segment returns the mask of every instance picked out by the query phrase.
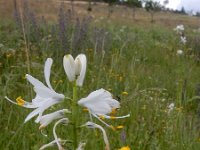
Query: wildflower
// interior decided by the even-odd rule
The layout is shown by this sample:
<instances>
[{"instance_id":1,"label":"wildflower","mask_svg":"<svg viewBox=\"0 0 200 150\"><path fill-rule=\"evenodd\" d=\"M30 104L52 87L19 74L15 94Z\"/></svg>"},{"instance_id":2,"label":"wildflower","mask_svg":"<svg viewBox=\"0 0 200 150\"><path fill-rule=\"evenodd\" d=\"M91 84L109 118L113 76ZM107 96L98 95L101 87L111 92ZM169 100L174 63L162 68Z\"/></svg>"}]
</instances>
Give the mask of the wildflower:
<instances>
[{"instance_id":1,"label":"wildflower","mask_svg":"<svg viewBox=\"0 0 200 150\"><path fill-rule=\"evenodd\" d=\"M123 129L125 127L122 125L120 125L115 128L117 129Z\"/></svg>"},{"instance_id":2,"label":"wildflower","mask_svg":"<svg viewBox=\"0 0 200 150\"><path fill-rule=\"evenodd\" d=\"M173 103L172 103L167 107L168 109L168 113L169 113L175 108L175 104Z\"/></svg>"},{"instance_id":3,"label":"wildflower","mask_svg":"<svg viewBox=\"0 0 200 150\"><path fill-rule=\"evenodd\" d=\"M76 79L76 83L78 86L82 86L83 84L83 83L85 76L86 70L86 66L87 62L86 57L84 54L79 54L75 59L74 61L74 58L69 54L67 55L65 55L63 59L63 64L65 72L70 82L71 81L75 81Z\"/></svg>"},{"instance_id":4,"label":"wildflower","mask_svg":"<svg viewBox=\"0 0 200 150\"><path fill-rule=\"evenodd\" d=\"M54 127L53 128L53 133L55 140L55 141L57 145L59 150L64 150L63 146L62 148L60 141L59 143L59 138L57 137L56 130L57 125L61 123L66 124L68 124L69 121L68 118L63 118L61 119L55 123Z\"/></svg>"},{"instance_id":5,"label":"wildflower","mask_svg":"<svg viewBox=\"0 0 200 150\"><path fill-rule=\"evenodd\" d=\"M125 146L119 149L120 150L131 150L129 146Z\"/></svg>"},{"instance_id":6,"label":"wildflower","mask_svg":"<svg viewBox=\"0 0 200 150\"><path fill-rule=\"evenodd\" d=\"M180 24L182 25L177 25L176 29L175 27L174 30L178 33L182 33L184 30L184 25Z\"/></svg>"},{"instance_id":7,"label":"wildflower","mask_svg":"<svg viewBox=\"0 0 200 150\"><path fill-rule=\"evenodd\" d=\"M185 36L180 36L181 43L186 44L187 41Z\"/></svg>"},{"instance_id":8,"label":"wildflower","mask_svg":"<svg viewBox=\"0 0 200 150\"><path fill-rule=\"evenodd\" d=\"M45 110L53 105L54 105L60 102L64 99L64 95L62 94L57 93L53 90L49 80L50 78L50 71L53 61L51 58L48 58L45 63L44 69L44 73L45 79L47 86L46 86L41 82L37 79L28 74L26 74L26 79L34 86L34 90L36 93L36 95L34 99L32 99L32 102L27 102L22 99L23 98L18 97L16 100L17 102L12 101L12 100L7 97L5 97L6 99L12 103L28 108L37 108L33 111L26 117L25 122L29 121L31 119L35 116L38 115L37 119L36 120L37 124L42 116L42 115Z\"/></svg>"},{"instance_id":9,"label":"wildflower","mask_svg":"<svg viewBox=\"0 0 200 150\"><path fill-rule=\"evenodd\" d=\"M122 91L122 95L128 95L128 92L124 91L123 93Z\"/></svg>"},{"instance_id":10,"label":"wildflower","mask_svg":"<svg viewBox=\"0 0 200 150\"><path fill-rule=\"evenodd\" d=\"M177 50L177 54L178 56L183 55L183 50Z\"/></svg>"},{"instance_id":11,"label":"wildflower","mask_svg":"<svg viewBox=\"0 0 200 150\"><path fill-rule=\"evenodd\" d=\"M44 128L45 127L49 124L54 120L59 119L64 117L66 113L70 113L71 112L67 109L61 109L63 110L59 110L55 112L45 115L40 118L40 124L41 124L39 128L40 129Z\"/></svg>"},{"instance_id":12,"label":"wildflower","mask_svg":"<svg viewBox=\"0 0 200 150\"><path fill-rule=\"evenodd\" d=\"M110 150L108 138L105 131L102 126L99 125L89 121L87 123L81 126L82 127L86 126L86 127L94 129L95 128L97 128L101 130L103 134L103 138L106 146L105 150Z\"/></svg>"},{"instance_id":13,"label":"wildflower","mask_svg":"<svg viewBox=\"0 0 200 150\"><path fill-rule=\"evenodd\" d=\"M106 114L110 114L114 109L118 109L120 107L120 103L117 100L113 99L111 93L103 89L99 89L89 94L88 97L80 99L78 102L79 105L86 107L89 111L89 113L93 115L96 118L107 126L111 128L113 128L113 127L104 122L103 119L114 119L125 118L130 116L130 114L129 114L125 116L116 117L114 116L109 116Z\"/></svg>"}]
</instances>

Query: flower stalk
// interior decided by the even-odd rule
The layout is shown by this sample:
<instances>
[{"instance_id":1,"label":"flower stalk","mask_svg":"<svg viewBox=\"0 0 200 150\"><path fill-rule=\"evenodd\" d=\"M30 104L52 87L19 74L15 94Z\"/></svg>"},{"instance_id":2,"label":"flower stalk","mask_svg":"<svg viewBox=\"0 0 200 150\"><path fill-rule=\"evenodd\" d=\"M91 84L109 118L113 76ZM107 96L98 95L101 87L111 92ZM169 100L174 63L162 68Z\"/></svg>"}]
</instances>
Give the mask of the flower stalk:
<instances>
[{"instance_id":1,"label":"flower stalk","mask_svg":"<svg viewBox=\"0 0 200 150\"><path fill-rule=\"evenodd\" d=\"M74 145L73 143L74 149L76 149L78 145L77 138L77 115L78 109L77 104L76 100L77 102L77 87L76 82L74 82L73 91L73 95L72 110L72 114L73 128L73 139Z\"/></svg>"}]
</instances>

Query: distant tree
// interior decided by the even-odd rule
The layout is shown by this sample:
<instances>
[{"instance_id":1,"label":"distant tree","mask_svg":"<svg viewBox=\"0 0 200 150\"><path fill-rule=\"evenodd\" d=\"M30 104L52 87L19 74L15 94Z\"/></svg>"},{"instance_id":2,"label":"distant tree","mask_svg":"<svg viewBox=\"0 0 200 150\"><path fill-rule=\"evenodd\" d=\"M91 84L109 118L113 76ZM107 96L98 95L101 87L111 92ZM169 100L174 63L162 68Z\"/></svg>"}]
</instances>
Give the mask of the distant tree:
<instances>
[{"instance_id":1,"label":"distant tree","mask_svg":"<svg viewBox=\"0 0 200 150\"><path fill-rule=\"evenodd\" d=\"M91 0L88 0L88 6L87 11L90 12L92 11L92 7Z\"/></svg>"},{"instance_id":2,"label":"distant tree","mask_svg":"<svg viewBox=\"0 0 200 150\"><path fill-rule=\"evenodd\" d=\"M150 13L151 17L151 21L153 24L154 20L154 16L156 12L162 10L162 7L160 3L152 0L148 0L146 1L145 2L145 7L146 11Z\"/></svg>"},{"instance_id":3,"label":"distant tree","mask_svg":"<svg viewBox=\"0 0 200 150\"><path fill-rule=\"evenodd\" d=\"M102 0L106 3L108 3L108 17L110 17L113 12L113 5L117 2L119 1L117 0Z\"/></svg>"},{"instance_id":4,"label":"distant tree","mask_svg":"<svg viewBox=\"0 0 200 150\"><path fill-rule=\"evenodd\" d=\"M181 14L186 14L185 8L183 6L180 11Z\"/></svg>"},{"instance_id":5,"label":"distant tree","mask_svg":"<svg viewBox=\"0 0 200 150\"><path fill-rule=\"evenodd\" d=\"M128 0L124 3L126 3L126 5L132 8L132 14L134 20L135 18L136 12L136 8L141 8L142 6L142 1L140 0Z\"/></svg>"},{"instance_id":6,"label":"distant tree","mask_svg":"<svg viewBox=\"0 0 200 150\"><path fill-rule=\"evenodd\" d=\"M200 12L196 12L196 16L199 17L200 17Z\"/></svg>"}]
</instances>

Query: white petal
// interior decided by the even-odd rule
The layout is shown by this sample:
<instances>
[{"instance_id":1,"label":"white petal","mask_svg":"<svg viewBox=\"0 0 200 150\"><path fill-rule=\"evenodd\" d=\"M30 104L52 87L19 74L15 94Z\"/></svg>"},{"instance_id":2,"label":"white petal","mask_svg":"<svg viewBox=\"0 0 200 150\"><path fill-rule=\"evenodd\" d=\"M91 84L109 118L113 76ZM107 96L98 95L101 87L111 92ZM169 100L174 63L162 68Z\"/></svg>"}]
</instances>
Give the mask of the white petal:
<instances>
[{"instance_id":1,"label":"white petal","mask_svg":"<svg viewBox=\"0 0 200 150\"><path fill-rule=\"evenodd\" d=\"M94 103L92 102L96 103L94 102L99 101L99 97L101 100L104 94L105 94L105 90L104 89L100 89L98 90L97 90L93 92L92 92L85 98L80 99L78 102L78 104L84 106L85 103L91 103L89 102Z\"/></svg>"},{"instance_id":2,"label":"white petal","mask_svg":"<svg viewBox=\"0 0 200 150\"><path fill-rule=\"evenodd\" d=\"M81 54L77 56L75 60L76 73L78 74L78 78L77 78L76 82L78 86L82 86L83 84L84 79L85 77L87 64L87 60L85 55L83 54Z\"/></svg>"},{"instance_id":3,"label":"white petal","mask_svg":"<svg viewBox=\"0 0 200 150\"><path fill-rule=\"evenodd\" d=\"M59 119L63 117L64 117L65 112L64 114L65 110L58 110L58 111L45 115L41 117L40 122L41 126L46 126L52 122L54 120Z\"/></svg>"},{"instance_id":4,"label":"white petal","mask_svg":"<svg viewBox=\"0 0 200 150\"><path fill-rule=\"evenodd\" d=\"M56 144L56 140L55 140L51 142L42 146L39 150L43 150L50 147L54 146ZM58 142L62 144L63 144L67 141L66 140L62 140L59 138L58 137Z\"/></svg>"},{"instance_id":5,"label":"white petal","mask_svg":"<svg viewBox=\"0 0 200 150\"><path fill-rule=\"evenodd\" d=\"M36 109L29 114L26 118L24 122L25 123L40 113L40 108L38 108Z\"/></svg>"},{"instance_id":6,"label":"white petal","mask_svg":"<svg viewBox=\"0 0 200 150\"><path fill-rule=\"evenodd\" d=\"M47 102L43 105L40 107L40 111L38 116L35 121L37 123L39 123L40 120L44 111L50 107L60 102L59 100L51 99L47 99Z\"/></svg>"},{"instance_id":7,"label":"white petal","mask_svg":"<svg viewBox=\"0 0 200 150\"><path fill-rule=\"evenodd\" d=\"M44 74L46 83L51 90L52 88L52 87L50 83L50 76L51 68L53 61L51 58L48 58L45 63L44 70Z\"/></svg>"},{"instance_id":8,"label":"white petal","mask_svg":"<svg viewBox=\"0 0 200 150\"><path fill-rule=\"evenodd\" d=\"M92 112L90 113L99 114L108 114L112 112L112 108L106 103L97 103L94 105L90 105L89 103L86 107Z\"/></svg>"},{"instance_id":9,"label":"white petal","mask_svg":"<svg viewBox=\"0 0 200 150\"><path fill-rule=\"evenodd\" d=\"M63 59L63 64L65 72L69 80L70 81L74 81L75 79L75 65L74 58L70 55L65 55Z\"/></svg>"},{"instance_id":10,"label":"white petal","mask_svg":"<svg viewBox=\"0 0 200 150\"><path fill-rule=\"evenodd\" d=\"M46 87L44 84L37 79L32 76L28 74L26 74L26 79L35 87Z\"/></svg>"},{"instance_id":11,"label":"white petal","mask_svg":"<svg viewBox=\"0 0 200 150\"><path fill-rule=\"evenodd\" d=\"M62 150L63 149L61 145L58 140L59 140L56 133L56 128L58 124L63 123L67 124L69 122L68 118L63 118L61 119L54 124L53 130L53 134L57 145L59 150Z\"/></svg>"},{"instance_id":12,"label":"white petal","mask_svg":"<svg viewBox=\"0 0 200 150\"><path fill-rule=\"evenodd\" d=\"M52 90L46 87L44 88L37 87L35 88L34 89L34 90L37 94L39 97L44 98L51 98L60 99L64 99L64 95L63 94L59 94Z\"/></svg>"},{"instance_id":13,"label":"white petal","mask_svg":"<svg viewBox=\"0 0 200 150\"><path fill-rule=\"evenodd\" d=\"M110 150L108 138L105 131L102 126L99 125L92 122L88 122L84 125L87 126L89 128L97 128L101 130L103 134L103 138L106 145L106 150Z\"/></svg>"}]
</instances>

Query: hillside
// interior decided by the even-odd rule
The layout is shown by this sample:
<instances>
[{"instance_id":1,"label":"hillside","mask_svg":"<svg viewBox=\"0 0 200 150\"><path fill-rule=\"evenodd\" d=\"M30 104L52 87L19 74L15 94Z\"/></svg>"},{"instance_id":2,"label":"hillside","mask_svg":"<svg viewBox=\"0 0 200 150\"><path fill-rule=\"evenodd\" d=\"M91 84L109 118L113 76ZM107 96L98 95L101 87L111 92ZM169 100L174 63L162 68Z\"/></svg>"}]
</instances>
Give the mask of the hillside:
<instances>
[{"instance_id":1,"label":"hillside","mask_svg":"<svg viewBox=\"0 0 200 150\"><path fill-rule=\"evenodd\" d=\"M121 6L117 5L113 7L113 12L111 16L108 20L110 20L122 25L136 25L134 24L148 26L149 23L150 25L150 14L143 9L137 9L135 12L135 18L133 18L133 11L132 9L125 6ZM71 9L71 2L69 1L47 0L35 0L33 1L29 1L29 8L34 11L37 15L37 17L39 17L43 16L49 20L52 21L58 19L56 18L58 13L58 12L61 5L65 5L63 6L67 11L67 9ZM190 27L194 28L198 28L200 22L200 18L196 17L193 17L185 15L176 14L169 12L157 12L159 13L155 13L155 24L161 25L162 26L173 27L177 25L178 24L183 24ZM88 4L87 2L75 1L74 4L74 13L77 17L89 15L93 17L94 21L98 21L98 20L103 18L107 18L108 14L108 8L107 4L103 3L100 3L92 4L92 10L89 14L87 10ZM0 18L5 19L7 19L13 17L14 9L13 0L0 0ZM21 1L24 1L22 0L15 0L17 1L17 5L19 6Z\"/></svg>"}]
</instances>

